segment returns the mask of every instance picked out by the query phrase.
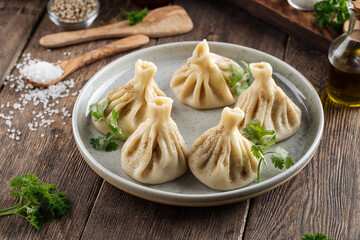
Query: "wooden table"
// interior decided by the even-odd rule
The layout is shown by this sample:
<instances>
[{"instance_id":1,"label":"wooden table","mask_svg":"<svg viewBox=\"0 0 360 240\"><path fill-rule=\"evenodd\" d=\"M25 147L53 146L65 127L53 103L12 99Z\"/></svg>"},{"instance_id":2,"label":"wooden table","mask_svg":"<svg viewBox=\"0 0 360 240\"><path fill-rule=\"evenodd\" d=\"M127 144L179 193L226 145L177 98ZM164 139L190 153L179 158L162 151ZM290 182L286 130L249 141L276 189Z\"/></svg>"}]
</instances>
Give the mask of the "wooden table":
<instances>
[{"instance_id":1,"label":"wooden table","mask_svg":"<svg viewBox=\"0 0 360 240\"><path fill-rule=\"evenodd\" d=\"M360 146L360 110L336 105L329 100L326 94L327 56L313 48L305 45L268 24L253 17L244 11L219 1L207 1L175 0L175 4L183 6L192 18L195 26L191 32L184 35L151 40L144 48L162 43L204 39L238 44L261 50L285 61L302 73L312 83L322 100L325 116L325 127L322 141L312 160L296 177L274 190L253 199L225 206L196 208L169 206L148 201L130 195L112 186L97 175L85 162L76 147L71 128L71 118L61 118L61 114L54 115L55 123L39 132L31 132L27 126L32 111L39 109L30 103L23 112L14 111L13 127L22 131L21 141L10 140L5 119L0 119L0 209L15 204L9 193L9 184L12 178L23 173L34 173L43 181L56 184L59 189L67 191L72 210L67 217L49 222L39 232L24 220L17 216L0 217L0 239L300 239L305 232L323 232L335 239L360 239ZM39 45L39 38L47 34L62 31L50 21L46 12L46 1L36 0L16 0L12 1L0 0L0 75L2 84L7 74L18 74L13 65L18 61L22 62L21 53L31 53L32 57L51 62L79 55L113 41L103 40L48 51ZM101 1L101 13L92 26L97 26L122 20L123 16L119 9L140 10L129 1ZM77 71L69 77L75 79L74 91L79 91L93 74L124 53L96 62ZM0 104L15 103L21 94L16 92L7 84L0 87ZM77 96L70 96L59 100L58 106L72 110ZM0 112L8 116L11 109L5 106ZM64 56L63 52L71 52L71 56Z\"/></svg>"}]
</instances>

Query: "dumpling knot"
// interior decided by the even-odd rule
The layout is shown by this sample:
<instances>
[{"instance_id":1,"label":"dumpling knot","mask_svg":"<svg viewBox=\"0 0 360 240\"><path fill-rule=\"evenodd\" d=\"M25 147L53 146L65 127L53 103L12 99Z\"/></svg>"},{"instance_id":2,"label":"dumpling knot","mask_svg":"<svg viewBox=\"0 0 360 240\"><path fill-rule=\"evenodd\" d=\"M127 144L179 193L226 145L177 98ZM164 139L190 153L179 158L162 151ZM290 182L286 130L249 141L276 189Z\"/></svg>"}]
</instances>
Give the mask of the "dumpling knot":
<instances>
[{"instance_id":1,"label":"dumpling knot","mask_svg":"<svg viewBox=\"0 0 360 240\"><path fill-rule=\"evenodd\" d=\"M149 116L153 119L160 119L161 121L165 121L169 119L170 119L170 115L172 107L173 100L171 98L165 97L157 97L150 103L149 104L149 111L151 112L151 116Z\"/></svg>"},{"instance_id":2,"label":"dumpling knot","mask_svg":"<svg viewBox=\"0 0 360 240\"><path fill-rule=\"evenodd\" d=\"M224 126L225 127L224 131L226 132L228 131L232 131L233 128L237 128L237 127L239 124L244 118L244 112L238 107L233 108L235 109L228 108L230 107L225 107L222 113L221 118L221 122Z\"/></svg>"},{"instance_id":3,"label":"dumpling knot","mask_svg":"<svg viewBox=\"0 0 360 240\"><path fill-rule=\"evenodd\" d=\"M135 66L135 70L134 79L141 79L141 81L140 82L139 80L140 86L144 88L147 84L148 86L148 82L152 80L157 71L157 69L156 65L151 62L146 61L142 61L140 58L136 63Z\"/></svg>"}]
</instances>

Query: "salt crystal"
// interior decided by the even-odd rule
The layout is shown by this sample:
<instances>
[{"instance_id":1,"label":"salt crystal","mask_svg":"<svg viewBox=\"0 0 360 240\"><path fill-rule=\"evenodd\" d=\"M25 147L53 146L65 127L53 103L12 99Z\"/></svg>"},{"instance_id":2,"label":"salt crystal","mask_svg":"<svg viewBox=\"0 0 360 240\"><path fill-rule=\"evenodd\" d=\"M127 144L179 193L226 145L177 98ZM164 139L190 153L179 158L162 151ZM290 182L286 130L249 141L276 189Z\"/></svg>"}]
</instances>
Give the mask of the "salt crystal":
<instances>
[{"instance_id":1,"label":"salt crystal","mask_svg":"<svg viewBox=\"0 0 360 240\"><path fill-rule=\"evenodd\" d=\"M5 122L8 127L11 127L12 125L12 124L11 120L6 120L6 122Z\"/></svg>"},{"instance_id":2,"label":"salt crystal","mask_svg":"<svg viewBox=\"0 0 360 240\"><path fill-rule=\"evenodd\" d=\"M45 83L50 82L60 77L63 73L64 72L59 65L56 66L51 63L42 61L36 62L35 61L27 65L23 67L25 68L20 69L20 73L27 77L28 78L36 82Z\"/></svg>"},{"instance_id":3,"label":"salt crystal","mask_svg":"<svg viewBox=\"0 0 360 240\"><path fill-rule=\"evenodd\" d=\"M18 101L14 102L8 102L0 105L0 108L13 108L9 112L9 117L2 113L0 113L0 119L4 119L7 126L8 135L11 139L20 140L21 132L20 130L11 129L12 125L12 119L17 116L16 111L19 111L20 115L24 110L25 106L32 103L38 109L31 111L32 115L30 113L30 122L26 124L30 132L37 132L40 127L45 128L50 126L56 121L53 119L48 119L48 117L57 114L62 113L60 117L63 119L66 117L71 117L70 111L64 107L61 112L59 109L54 109L52 108L61 102L57 99L68 97L70 95L75 96L79 93L75 92L71 92L69 89L74 88L74 79L65 80L47 88L37 88L29 84L24 81L22 75L8 75L4 84L8 83L9 89L12 88L15 93L19 93L20 96L17 96ZM48 63L37 60L31 60L31 54L29 53L23 55L24 59L15 66L21 74L25 75L33 80L38 80L24 73L30 71L30 67L46 71L36 75L43 77L42 75L49 74L54 77L54 71L44 67L36 67L44 64L41 63L50 64L54 68L60 67ZM46 76L45 80L41 78L40 82L47 80L49 76ZM32 76L37 74L31 70ZM42 137L44 137L45 133L41 133ZM57 74L61 77L62 72ZM67 56L72 53L67 52ZM66 125L66 121L61 124Z\"/></svg>"}]
</instances>

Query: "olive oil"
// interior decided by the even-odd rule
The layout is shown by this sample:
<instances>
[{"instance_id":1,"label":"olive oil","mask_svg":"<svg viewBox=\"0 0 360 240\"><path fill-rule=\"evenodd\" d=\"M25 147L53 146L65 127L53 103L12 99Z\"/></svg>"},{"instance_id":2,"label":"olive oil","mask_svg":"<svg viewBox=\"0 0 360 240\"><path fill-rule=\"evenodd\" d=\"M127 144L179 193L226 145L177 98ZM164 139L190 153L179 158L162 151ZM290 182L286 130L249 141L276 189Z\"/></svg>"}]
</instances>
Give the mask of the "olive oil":
<instances>
[{"instance_id":1,"label":"olive oil","mask_svg":"<svg viewBox=\"0 0 360 240\"><path fill-rule=\"evenodd\" d=\"M327 92L330 99L337 103L353 107L360 107L360 30L354 26L360 23L360 7L352 1L347 1L346 4L351 15L349 25L348 31L337 38L333 41L329 49L328 59L329 59L328 83Z\"/></svg>"},{"instance_id":2,"label":"olive oil","mask_svg":"<svg viewBox=\"0 0 360 240\"><path fill-rule=\"evenodd\" d=\"M327 92L329 96L334 102L346 105L353 107L360 107L360 42L358 42L354 44L353 43L351 48L347 48L343 55L339 58L329 59L328 84Z\"/></svg>"}]
</instances>

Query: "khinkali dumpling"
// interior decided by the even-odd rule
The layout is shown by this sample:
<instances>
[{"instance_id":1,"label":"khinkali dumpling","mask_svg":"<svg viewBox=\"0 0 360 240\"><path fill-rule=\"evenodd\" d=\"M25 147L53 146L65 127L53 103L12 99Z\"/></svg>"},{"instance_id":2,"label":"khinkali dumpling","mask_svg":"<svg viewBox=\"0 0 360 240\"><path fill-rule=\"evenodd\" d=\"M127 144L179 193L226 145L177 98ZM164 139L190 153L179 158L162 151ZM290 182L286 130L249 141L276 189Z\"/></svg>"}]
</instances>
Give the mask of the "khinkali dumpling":
<instances>
[{"instance_id":1,"label":"khinkali dumpling","mask_svg":"<svg viewBox=\"0 0 360 240\"><path fill-rule=\"evenodd\" d=\"M269 130L275 130L277 142L283 140L293 135L299 128L301 121L301 111L287 95L283 91L280 87L278 87L272 77L272 68L270 64L265 62L261 62L259 63L254 63L250 64L250 70L254 78L254 81L250 87L240 95L235 106L241 108L245 113L245 119L240 123L239 127L240 129L252 120L259 120L261 123L263 128Z\"/></svg>"},{"instance_id":2,"label":"khinkali dumpling","mask_svg":"<svg viewBox=\"0 0 360 240\"><path fill-rule=\"evenodd\" d=\"M189 166L193 174L203 183L209 187L218 190L230 190L242 187L252 182L256 179L257 175L258 159L254 157L251 151L252 143L240 134L237 126L244 117L243 111L238 108L231 109L227 107L222 112L220 124L208 130L195 141L192 146L189 153Z\"/></svg>"},{"instance_id":3,"label":"khinkali dumpling","mask_svg":"<svg viewBox=\"0 0 360 240\"><path fill-rule=\"evenodd\" d=\"M121 162L123 170L130 176L139 182L153 184L158 184L170 181L180 176L186 172L188 168L187 159L187 148L183 139L179 132L176 124L170 116L173 100L167 97L156 97L153 102L149 104L149 117L145 122L141 123L134 133L126 141L122 149Z\"/></svg>"},{"instance_id":4,"label":"khinkali dumpling","mask_svg":"<svg viewBox=\"0 0 360 240\"><path fill-rule=\"evenodd\" d=\"M187 60L186 64L179 68L174 74L171 80L170 85L177 98L183 103L197 109L209 109L227 106L236 102L234 98L235 92L229 88L228 84L229 78L232 74L230 64L240 66L232 60L210 52L209 47L205 39L203 41L196 46L192 56Z\"/></svg>"},{"instance_id":5,"label":"khinkali dumpling","mask_svg":"<svg viewBox=\"0 0 360 240\"><path fill-rule=\"evenodd\" d=\"M145 61L138 60L135 65L135 73L134 78L129 81L125 86L121 86L107 94L98 104L103 105L109 97L110 101L109 104L105 111L105 116L109 123L112 116L112 108L119 112L118 125L124 135L128 137L134 132L141 122L145 121L148 116L148 104L158 96L167 96L160 89L153 78L158 68L153 63ZM104 121L96 121L93 117L93 123L96 129L105 134L110 131Z\"/></svg>"}]
</instances>

